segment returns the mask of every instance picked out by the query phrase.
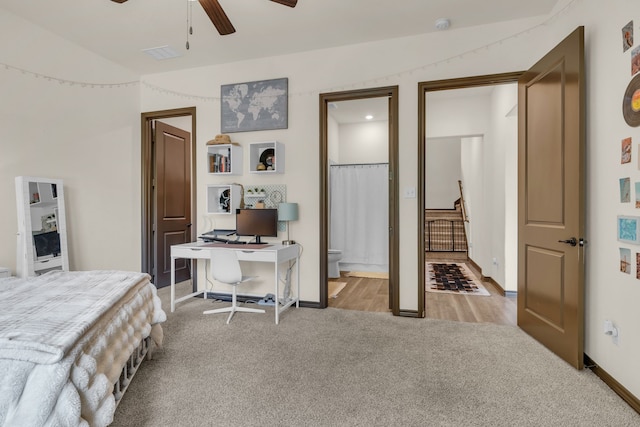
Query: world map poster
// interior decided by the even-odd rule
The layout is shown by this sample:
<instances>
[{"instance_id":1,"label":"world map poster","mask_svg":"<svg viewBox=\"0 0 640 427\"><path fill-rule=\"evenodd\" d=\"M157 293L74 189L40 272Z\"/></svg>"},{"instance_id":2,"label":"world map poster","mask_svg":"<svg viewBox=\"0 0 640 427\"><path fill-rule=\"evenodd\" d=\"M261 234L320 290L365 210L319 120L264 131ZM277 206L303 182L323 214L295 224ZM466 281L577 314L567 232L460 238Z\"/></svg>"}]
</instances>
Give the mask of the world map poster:
<instances>
[{"instance_id":1,"label":"world map poster","mask_svg":"<svg viewBox=\"0 0 640 427\"><path fill-rule=\"evenodd\" d=\"M286 129L288 125L288 78L221 85L221 132L226 133L278 129Z\"/></svg>"}]
</instances>

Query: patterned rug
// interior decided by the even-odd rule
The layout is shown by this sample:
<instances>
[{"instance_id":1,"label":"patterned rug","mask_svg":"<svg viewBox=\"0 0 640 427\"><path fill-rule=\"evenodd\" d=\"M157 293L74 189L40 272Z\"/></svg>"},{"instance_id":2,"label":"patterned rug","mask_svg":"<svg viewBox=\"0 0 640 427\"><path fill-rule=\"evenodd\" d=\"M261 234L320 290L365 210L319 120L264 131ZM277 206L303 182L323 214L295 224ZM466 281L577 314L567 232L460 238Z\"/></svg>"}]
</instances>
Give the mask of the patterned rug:
<instances>
[{"instance_id":1,"label":"patterned rug","mask_svg":"<svg viewBox=\"0 0 640 427\"><path fill-rule=\"evenodd\" d=\"M427 262L427 270L426 291L434 292L471 295L490 296L490 294L470 270L462 263L441 263Z\"/></svg>"}]
</instances>

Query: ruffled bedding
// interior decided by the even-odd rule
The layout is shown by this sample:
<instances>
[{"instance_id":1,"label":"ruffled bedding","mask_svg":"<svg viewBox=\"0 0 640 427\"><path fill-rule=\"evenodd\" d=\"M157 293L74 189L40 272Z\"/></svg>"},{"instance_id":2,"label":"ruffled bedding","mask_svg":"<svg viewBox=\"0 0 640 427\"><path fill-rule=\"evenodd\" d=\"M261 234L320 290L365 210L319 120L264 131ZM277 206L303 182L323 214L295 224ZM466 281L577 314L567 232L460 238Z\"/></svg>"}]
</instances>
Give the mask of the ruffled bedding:
<instances>
[{"instance_id":1,"label":"ruffled bedding","mask_svg":"<svg viewBox=\"0 0 640 427\"><path fill-rule=\"evenodd\" d=\"M116 404L113 394L113 387L131 352L148 336L162 336L161 332L152 334L152 328L158 329L166 318L155 288L147 274L116 271L90 271L86 272L52 272L41 276L25 279L0 279L0 389L0 426L106 426L112 422Z\"/></svg>"}]
</instances>

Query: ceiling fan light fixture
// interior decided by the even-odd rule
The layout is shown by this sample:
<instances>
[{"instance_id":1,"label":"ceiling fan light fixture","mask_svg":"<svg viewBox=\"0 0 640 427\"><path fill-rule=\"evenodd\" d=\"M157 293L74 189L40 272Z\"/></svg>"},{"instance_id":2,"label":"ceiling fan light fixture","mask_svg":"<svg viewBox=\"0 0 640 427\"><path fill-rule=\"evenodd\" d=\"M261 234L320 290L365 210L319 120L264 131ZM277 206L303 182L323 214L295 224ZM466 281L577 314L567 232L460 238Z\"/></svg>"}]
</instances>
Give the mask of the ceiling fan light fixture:
<instances>
[{"instance_id":1,"label":"ceiling fan light fixture","mask_svg":"<svg viewBox=\"0 0 640 427\"><path fill-rule=\"evenodd\" d=\"M450 26L450 20L446 18L440 18L435 21L435 25L436 29L440 31L447 30Z\"/></svg>"}]
</instances>

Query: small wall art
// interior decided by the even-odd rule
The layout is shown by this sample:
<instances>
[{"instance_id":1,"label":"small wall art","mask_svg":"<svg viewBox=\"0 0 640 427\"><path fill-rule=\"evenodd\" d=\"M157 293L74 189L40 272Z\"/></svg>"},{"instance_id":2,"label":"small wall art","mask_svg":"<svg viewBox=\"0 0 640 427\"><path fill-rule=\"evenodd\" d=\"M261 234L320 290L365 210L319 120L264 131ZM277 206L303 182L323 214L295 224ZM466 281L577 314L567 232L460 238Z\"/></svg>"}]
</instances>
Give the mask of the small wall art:
<instances>
[{"instance_id":1,"label":"small wall art","mask_svg":"<svg viewBox=\"0 0 640 427\"><path fill-rule=\"evenodd\" d=\"M630 249L626 248L619 248L620 254L620 271L624 273L629 274L631 273L631 253Z\"/></svg>"},{"instance_id":2,"label":"small wall art","mask_svg":"<svg viewBox=\"0 0 640 427\"><path fill-rule=\"evenodd\" d=\"M617 229L618 241L639 245L640 243L639 239L640 233L640 217L634 216L621 216L623 215L617 217Z\"/></svg>"},{"instance_id":3,"label":"small wall art","mask_svg":"<svg viewBox=\"0 0 640 427\"><path fill-rule=\"evenodd\" d=\"M640 47L637 47L631 51L631 74L632 76L640 72Z\"/></svg>"},{"instance_id":4,"label":"small wall art","mask_svg":"<svg viewBox=\"0 0 640 427\"><path fill-rule=\"evenodd\" d=\"M622 140L621 147L621 164L623 164L630 163L632 158L632 138L630 137Z\"/></svg>"},{"instance_id":5,"label":"small wall art","mask_svg":"<svg viewBox=\"0 0 640 427\"><path fill-rule=\"evenodd\" d=\"M623 203L629 203L630 201L630 179L631 178L628 177L624 178L620 178L619 182L620 188L620 202Z\"/></svg>"},{"instance_id":6,"label":"small wall art","mask_svg":"<svg viewBox=\"0 0 640 427\"><path fill-rule=\"evenodd\" d=\"M625 52L630 48L632 47L634 42L633 39L634 32L633 29L633 21L630 21L629 23L625 25L622 29L623 52Z\"/></svg>"},{"instance_id":7,"label":"small wall art","mask_svg":"<svg viewBox=\"0 0 640 427\"><path fill-rule=\"evenodd\" d=\"M288 125L288 78L282 78L269 80L221 85L221 132L226 133L278 129L286 129Z\"/></svg>"}]
</instances>

